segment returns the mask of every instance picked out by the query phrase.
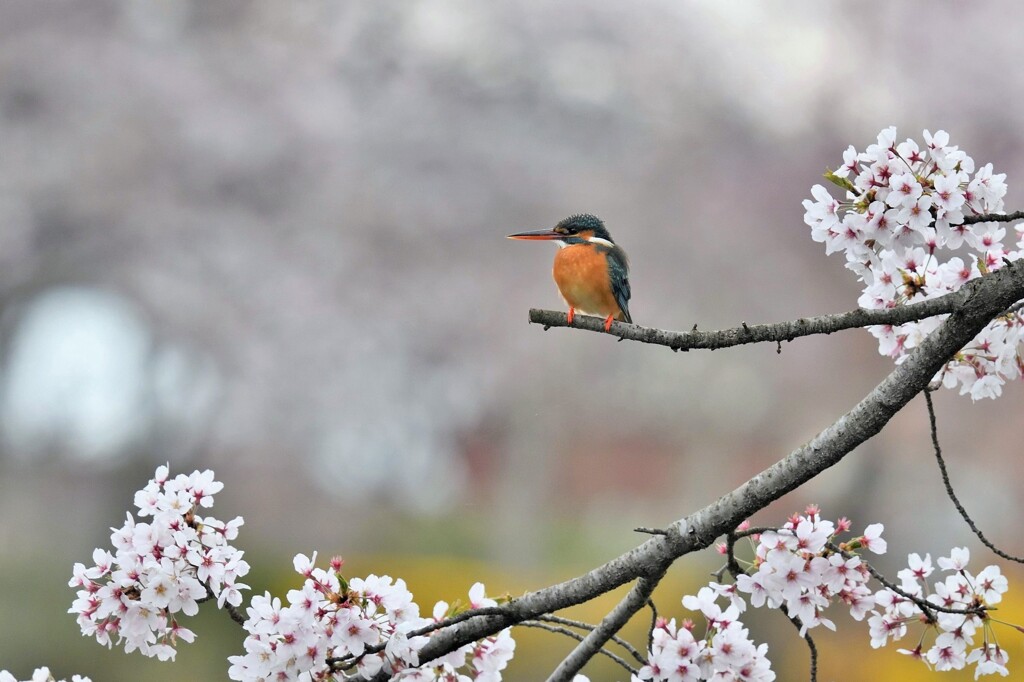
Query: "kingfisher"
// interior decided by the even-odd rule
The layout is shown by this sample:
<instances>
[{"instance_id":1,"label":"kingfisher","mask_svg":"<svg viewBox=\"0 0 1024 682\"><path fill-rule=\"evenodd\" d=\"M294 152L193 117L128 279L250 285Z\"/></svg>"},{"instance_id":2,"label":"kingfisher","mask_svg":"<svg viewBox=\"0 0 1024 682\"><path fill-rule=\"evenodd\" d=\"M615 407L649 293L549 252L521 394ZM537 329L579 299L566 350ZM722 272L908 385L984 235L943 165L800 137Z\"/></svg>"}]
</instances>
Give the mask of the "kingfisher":
<instances>
[{"instance_id":1,"label":"kingfisher","mask_svg":"<svg viewBox=\"0 0 1024 682\"><path fill-rule=\"evenodd\" d=\"M561 295L569 307L568 324L572 325L576 311L605 318L604 329L608 333L614 320L633 323L627 306L631 293L628 277L628 259L625 251L614 242L603 221L591 214L577 214L564 219L551 229L521 232L509 235L508 239L537 240L553 240L559 247L554 262L552 274Z\"/></svg>"}]
</instances>

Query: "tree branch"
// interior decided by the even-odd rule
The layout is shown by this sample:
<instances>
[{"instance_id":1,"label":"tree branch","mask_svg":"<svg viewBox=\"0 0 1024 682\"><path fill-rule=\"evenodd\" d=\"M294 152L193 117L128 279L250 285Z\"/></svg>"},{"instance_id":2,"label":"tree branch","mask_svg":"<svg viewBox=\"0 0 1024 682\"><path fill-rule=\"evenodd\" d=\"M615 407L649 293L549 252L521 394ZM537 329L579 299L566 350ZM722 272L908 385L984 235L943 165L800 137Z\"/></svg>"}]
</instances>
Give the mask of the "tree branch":
<instances>
[{"instance_id":1,"label":"tree branch","mask_svg":"<svg viewBox=\"0 0 1024 682\"><path fill-rule=\"evenodd\" d=\"M963 224L972 224L986 222L1013 222L1019 220L1024 220L1024 211L1017 211L1009 214L985 214L966 216L963 221Z\"/></svg>"},{"instance_id":2,"label":"tree branch","mask_svg":"<svg viewBox=\"0 0 1024 682\"><path fill-rule=\"evenodd\" d=\"M639 578L626 596L602 621L600 625L589 633L571 653L565 658L548 678L548 682L569 682L595 654L599 652L607 641L618 632L633 615L647 604L648 599L667 569L667 563L658 575Z\"/></svg>"},{"instance_id":3,"label":"tree branch","mask_svg":"<svg viewBox=\"0 0 1024 682\"><path fill-rule=\"evenodd\" d=\"M604 331L604 319L577 314L571 328L604 333L624 339L669 347L673 350L708 349L712 350L755 343L791 341L801 337L820 334L831 334L839 331L875 325L897 325L953 312L961 299L958 291L940 297L909 305L877 310L858 309L844 313L818 316L782 322L751 325L744 323L735 328L709 331L671 331L614 321L608 333ZM529 312L529 323L542 324L545 328L570 326L565 312L532 308Z\"/></svg>"},{"instance_id":4,"label":"tree branch","mask_svg":"<svg viewBox=\"0 0 1024 682\"><path fill-rule=\"evenodd\" d=\"M420 652L420 660L426 663L453 650L515 624L589 600L637 578L656 576L677 558L706 547L760 509L841 461L847 454L880 431L888 421L916 395L925 389L945 363L997 316L1024 296L1024 261L1017 261L995 272L972 281L949 297L953 313L874 389L853 408L803 446L706 507L669 525L664 535L653 536L635 548L582 576L523 595L498 607L495 615L474 617L436 633ZM372 679L382 682L389 676L383 672Z\"/></svg>"}]
</instances>

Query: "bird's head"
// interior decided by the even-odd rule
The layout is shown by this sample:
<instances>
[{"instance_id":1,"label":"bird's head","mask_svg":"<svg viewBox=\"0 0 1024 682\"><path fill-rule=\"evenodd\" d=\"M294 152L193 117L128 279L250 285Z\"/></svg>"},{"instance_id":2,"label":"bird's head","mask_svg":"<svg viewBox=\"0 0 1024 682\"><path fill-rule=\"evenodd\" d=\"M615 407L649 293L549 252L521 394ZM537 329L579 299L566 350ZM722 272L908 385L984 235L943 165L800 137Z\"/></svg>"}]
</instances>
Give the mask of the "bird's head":
<instances>
[{"instance_id":1,"label":"bird's head","mask_svg":"<svg viewBox=\"0 0 1024 682\"><path fill-rule=\"evenodd\" d=\"M508 235L509 239L536 240L555 240L562 246L577 243L589 242L602 243L611 247L614 243L608 231L601 220L592 214L576 214L562 220L551 229L522 232Z\"/></svg>"}]
</instances>

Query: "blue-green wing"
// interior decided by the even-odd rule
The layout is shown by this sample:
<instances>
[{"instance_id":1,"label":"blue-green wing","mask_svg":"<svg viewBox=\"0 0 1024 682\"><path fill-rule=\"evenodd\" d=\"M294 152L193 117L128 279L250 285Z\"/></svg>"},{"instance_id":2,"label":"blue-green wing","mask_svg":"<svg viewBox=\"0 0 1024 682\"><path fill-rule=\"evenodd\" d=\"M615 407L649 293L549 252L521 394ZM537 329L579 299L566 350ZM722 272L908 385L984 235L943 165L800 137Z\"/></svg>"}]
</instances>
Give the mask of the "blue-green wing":
<instances>
[{"instance_id":1,"label":"blue-green wing","mask_svg":"<svg viewBox=\"0 0 1024 682\"><path fill-rule=\"evenodd\" d=\"M624 252L618 247L609 250L608 255L609 273L611 280L612 290L618 304L624 315L624 322L633 323L627 306L631 296L631 291L628 276L628 262Z\"/></svg>"}]
</instances>

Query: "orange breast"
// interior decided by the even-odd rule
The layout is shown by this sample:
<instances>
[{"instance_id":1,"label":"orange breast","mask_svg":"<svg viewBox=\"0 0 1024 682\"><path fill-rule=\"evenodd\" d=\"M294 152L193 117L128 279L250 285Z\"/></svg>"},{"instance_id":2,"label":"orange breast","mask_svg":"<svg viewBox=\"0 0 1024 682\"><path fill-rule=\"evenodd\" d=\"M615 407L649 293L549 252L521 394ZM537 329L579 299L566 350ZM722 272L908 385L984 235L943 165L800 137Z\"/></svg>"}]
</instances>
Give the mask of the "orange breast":
<instances>
[{"instance_id":1,"label":"orange breast","mask_svg":"<svg viewBox=\"0 0 1024 682\"><path fill-rule=\"evenodd\" d=\"M553 277L562 296L569 306L587 314L605 317L613 315L621 319L622 315L612 290L607 261L606 257L592 246L584 244L574 244L559 250L555 258L553 269Z\"/></svg>"}]
</instances>

